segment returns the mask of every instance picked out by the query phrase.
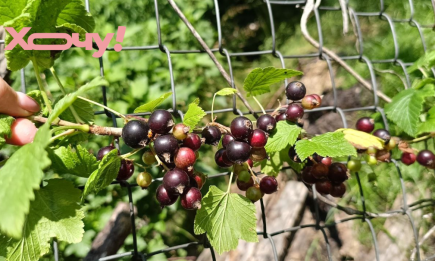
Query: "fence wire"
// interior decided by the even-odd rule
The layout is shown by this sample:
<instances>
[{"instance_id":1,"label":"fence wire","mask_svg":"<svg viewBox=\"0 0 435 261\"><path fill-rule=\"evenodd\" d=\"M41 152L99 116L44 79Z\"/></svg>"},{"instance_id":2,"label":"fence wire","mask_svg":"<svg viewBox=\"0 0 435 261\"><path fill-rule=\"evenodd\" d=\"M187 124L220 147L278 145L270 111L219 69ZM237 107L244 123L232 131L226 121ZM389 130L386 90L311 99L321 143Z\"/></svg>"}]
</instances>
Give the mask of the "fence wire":
<instances>
[{"instance_id":1,"label":"fence wire","mask_svg":"<svg viewBox=\"0 0 435 261\"><path fill-rule=\"evenodd\" d=\"M405 77L404 88L410 88L411 84L406 68L413 64L399 60L399 43L395 28L395 24L404 24L417 29L420 37L415 41L420 41L425 52L427 47L422 28L433 28L435 24L420 24L415 18L414 0L408 0L409 16L403 19L393 19L386 10L384 0L379 1L379 10L375 12L358 12L353 9L350 0L337 1L337 6L323 6L315 7L313 12L317 30L317 41L319 45L317 52L291 55L282 55L276 46L276 40L275 23L272 9L272 5L285 5L290 7L303 9L308 1L302 0L296 1L263 0L263 4L267 9L272 40L272 48L268 50L261 50L250 52L232 52L226 49L223 42L222 28L219 4L219 0L214 0L218 37L218 47L210 50L226 58L232 85L235 89L232 61L234 57L261 55L270 55L279 60L284 69L286 59L317 58L326 62L330 77L334 101L332 106L325 106L307 111L306 113L322 111L328 111L336 113L341 117L343 127L347 129L346 113L357 111L366 111L379 112L387 129L388 125L383 109L379 107L378 84L375 74L374 64L384 63L401 68ZM343 60L353 60L365 64L369 71L373 97L373 104L369 106L343 109L339 105L337 99L337 90L333 66L334 60L324 52L324 36L322 32L321 15L319 11L343 12L338 2L344 3L350 17L353 22L357 40L358 55L339 57ZM378 217L367 214L364 193L359 174L355 174L358 184L362 206L362 210L358 210L359 214L351 217L326 224L322 224L319 215L318 196L313 184L313 201L315 212L316 224L308 224L287 228L277 231L269 231L264 208L263 199L260 199L263 230L256 233L269 241L273 252L274 260L278 261L278 256L273 237L284 233L288 233L307 228L313 228L322 232L326 247L328 260L333 260L329 240L325 229L338 224L354 220L360 220L368 224L370 231L376 260L379 261L379 247L377 242L376 233L371 220ZM364 53L364 42L360 22L360 17L372 17L380 19L388 23L393 39L394 56L388 59L377 60L368 58ZM138 184L123 182L113 182L112 185L120 185L128 190L133 241L133 251L107 256L98 260L114 260L125 257L130 257L134 260L146 260L155 255L193 246L203 246L211 251L211 257L215 261L216 257L213 248L204 236L202 241L192 242L159 250L154 252L142 253L138 251L132 188ZM183 118L183 112L177 109L177 94L175 86L175 79L170 55L194 53L204 53L204 50L169 50L162 40L159 13L159 5L158 0L154 0L154 9L157 26L157 44L149 46L123 46L123 51L160 51L166 54L170 79L170 84L173 95L171 112L178 117ZM381 213L374 213L381 217L387 217L393 214L401 214L407 217L412 228L416 252L416 260L421 261L419 235L412 215L413 211L435 204L434 199L424 199L410 204L407 199L407 192L399 165L396 160L392 160L396 168L402 191L402 205L399 209ZM216 113L233 113L237 115L245 115L251 113L237 107L236 96L233 96L232 107L213 111ZM98 115L105 115L113 120L113 126L117 127L117 116L106 110L94 112ZM22 68L21 73L21 90L26 93L25 74ZM55 261L59 259L57 242L53 240L53 250ZM106 87L102 87L102 103L107 106L107 98ZM104 68L103 59L99 57L100 74L104 77ZM208 176L208 178L217 178L231 174L227 172ZM432 9L427 11L435 14L435 0L425 0L432 3ZM85 0L85 7L89 11L90 1ZM435 254L423 260L435 260ZM161 182L162 178L157 178L152 182ZM107 48L107 51L114 51L114 48ZM147 113L127 115L147 115ZM4 44L4 41L0 40L0 44ZM212 111L206 111L208 115ZM343 209L338 206L339 211ZM435 74L435 70L431 71ZM270 112L274 110L266 110ZM282 170L290 168L286 167Z\"/></svg>"}]
</instances>

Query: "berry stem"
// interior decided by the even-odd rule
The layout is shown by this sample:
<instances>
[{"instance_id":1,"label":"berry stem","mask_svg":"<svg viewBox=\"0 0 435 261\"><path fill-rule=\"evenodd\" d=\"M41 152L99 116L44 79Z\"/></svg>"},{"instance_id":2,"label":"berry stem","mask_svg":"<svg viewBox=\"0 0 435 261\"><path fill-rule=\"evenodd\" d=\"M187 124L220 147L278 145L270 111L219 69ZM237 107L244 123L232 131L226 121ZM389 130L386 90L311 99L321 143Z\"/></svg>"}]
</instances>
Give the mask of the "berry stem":
<instances>
[{"instance_id":1,"label":"berry stem","mask_svg":"<svg viewBox=\"0 0 435 261\"><path fill-rule=\"evenodd\" d=\"M89 132L89 125L78 125L76 126L60 126L52 129L51 132L52 134L58 131L63 130L68 130L70 129L79 130L86 133Z\"/></svg>"},{"instance_id":2,"label":"berry stem","mask_svg":"<svg viewBox=\"0 0 435 261\"><path fill-rule=\"evenodd\" d=\"M43 85L42 80L40 76L40 72L37 64L35 59L32 59L32 62L35 73L40 91L43 98L45 104L48 109L49 113L53 112L52 111L52 109L50 101L48 98L46 89L45 88Z\"/></svg>"},{"instance_id":3,"label":"berry stem","mask_svg":"<svg viewBox=\"0 0 435 261\"><path fill-rule=\"evenodd\" d=\"M247 162L243 163L246 164L246 165L248 168L251 174L251 175L253 178L255 184L258 184L258 179L256 175L254 173L250 166Z\"/></svg>"},{"instance_id":4,"label":"berry stem","mask_svg":"<svg viewBox=\"0 0 435 261\"><path fill-rule=\"evenodd\" d=\"M60 89L64 96L65 95L67 94L64 88L64 87L61 82L56 73L54 68L52 67L51 66L50 70L58 85ZM69 107L69 108L75 119L77 123L84 123L84 122L77 113L74 107L72 106Z\"/></svg>"},{"instance_id":5,"label":"berry stem","mask_svg":"<svg viewBox=\"0 0 435 261\"><path fill-rule=\"evenodd\" d=\"M253 98L259 106L261 109L263 113L263 114L267 114L266 113L263 107L256 97L254 96L252 96Z\"/></svg>"},{"instance_id":6,"label":"berry stem","mask_svg":"<svg viewBox=\"0 0 435 261\"><path fill-rule=\"evenodd\" d=\"M230 191L233 175L233 172L231 172L229 180L228 188L227 189L227 193L226 191L227 194L231 192Z\"/></svg>"},{"instance_id":7,"label":"berry stem","mask_svg":"<svg viewBox=\"0 0 435 261\"><path fill-rule=\"evenodd\" d=\"M411 140L405 142L409 143L414 143L428 139L435 137L435 132L431 132L430 134Z\"/></svg>"},{"instance_id":8,"label":"berry stem","mask_svg":"<svg viewBox=\"0 0 435 261\"><path fill-rule=\"evenodd\" d=\"M143 165L138 163L134 161L133 160L133 164L136 165L141 168L145 170L147 170L147 167L143 166Z\"/></svg>"},{"instance_id":9,"label":"berry stem","mask_svg":"<svg viewBox=\"0 0 435 261\"><path fill-rule=\"evenodd\" d=\"M145 148L137 148L139 149L135 149L128 153L121 155L121 158L125 159L130 157L132 156L143 149Z\"/></svg>"},{"instance_id":10,"label":"berry stem","mask_svg":"<svg viewBox=\"0 0 435 261\"><path fill-rule=\"evenodd\" d=\"M50 139L50 143L54 142L56 139L66 136L73 134L76 130L74 129L68 129L70 130L66 130L66 131L61 133L61 134L55 136Z\"/></svg>"},{"instance_id":11,"label":"berry stem","mask_svg":"<svg viewBox=\"0 0 435 261\"><path fill-rule=\"evenodd\" d=\"M211 109L211 119L213 123L215 121L214 117L213 113L214 115L214 108L215 98L217 93L215 93L213 97Z\"/></svg>"},{"instance_id":12,"label":"berry stem","mask_svg":"<svg viewBox=\"0 0 435 261\"><path fill-rule=\"evenodd\" d=\"M78 98L79 98L86 101L101 107L107 110L124 119L124 121L128 122L128 121L127 117L126 117L120 113L112 109L111 109L104 105L88 99L81 96L78 96Z\"/></svg>"},{"instance_id":13,"label":"berry stem","mask_svg":"<svg viewBox=\"0 0 435 261\"><path fill-rule=\"evenodd\" d=\"M161 166L167 171L171 170L160 160L160 159L157 155L154 149L154 147L151 143L149 146L151 151L156 159L156 161L159 163L157 164Z\"/></svg>"}]
</instances>

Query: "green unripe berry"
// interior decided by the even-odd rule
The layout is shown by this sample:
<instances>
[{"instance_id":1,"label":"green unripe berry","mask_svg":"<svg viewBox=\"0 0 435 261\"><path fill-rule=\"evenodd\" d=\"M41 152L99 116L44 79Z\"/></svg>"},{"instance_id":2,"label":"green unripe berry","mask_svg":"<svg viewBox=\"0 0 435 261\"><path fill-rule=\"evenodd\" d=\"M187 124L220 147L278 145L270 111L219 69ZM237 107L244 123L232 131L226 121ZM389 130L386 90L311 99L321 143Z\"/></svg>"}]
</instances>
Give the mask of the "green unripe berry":
<instances>
[{"instance_id":1,"label":"green unripe berry","mask_svg":"<svg viewBox=\"0 0 435 261\"><path fill-rule=\"evenodd\" d=\"M361 164L360 160L353 159L351 160L347 163L347 167L350 171L357 172L361 169Z\"/></svg>"},{"instance_id":2,"label":"green unripe berry","mask_svg":"<svg viewBox=\"0 0 435 261\"><path fill-rule=\"evenodd\" d=\"M143 155L142 156L142 160L145 164L149 166L155 163L156 163L156 159L154 155L151 151L145 151Z\"/></svg>"},{"instance_id":3,"label":"green unripe berry","mask_svg":"<svg viewBox=\"0 0 435 261\"><path fill-rule=\"evenodd\" d=\"M148 188L152 182L152 176L147 172L141 172L137 177L136 181L139 186L144 189Z\"/></svg>"},{"instance_id":4,"label":"green unripe berry","mask_svg":"<svg viewBox=\"0 0 435 261\"><path fill-rule=\"evenodd\" d=\"M249 187L248 190L246 192L246 197L252 201L253 202L255 202L259 200L263 197L263 194L257 184L256 186Z\"/></svg>"},{"instance_id":5,"label":"green unripe berry","mask_svg":"<svg viewBox=\"0 0 435 261\"><path fill-rule=\"evenodd\" d=\"M366 157L366 161L368 165L375 165L377 164L377 160L375 156L371 155L367 155Z\"/></svg>"},{"instance_id":6,"label":"green unripe berry","mask_svg":"<svg viewBox=\"0 0 435 261\"><path fill-rule=\"evenodd\" d=\"M250 171L244 170L239 173L238 174L238 179L244 182L248 182L250 180L251 176L252 175L248 172Z\"/></svg>"}]
</instances>

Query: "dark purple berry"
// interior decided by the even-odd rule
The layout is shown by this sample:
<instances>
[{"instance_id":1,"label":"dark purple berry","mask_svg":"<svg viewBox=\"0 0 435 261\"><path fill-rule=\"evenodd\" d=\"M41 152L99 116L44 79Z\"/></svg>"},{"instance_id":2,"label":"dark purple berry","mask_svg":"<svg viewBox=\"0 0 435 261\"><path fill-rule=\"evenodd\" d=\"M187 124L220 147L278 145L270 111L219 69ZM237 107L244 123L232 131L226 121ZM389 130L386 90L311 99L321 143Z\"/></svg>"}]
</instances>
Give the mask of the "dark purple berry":
<instances>
[{"instance_id":1,"label":"dark purple berry","mask_svg":"<svg viewBox=\"0 0 435 261\"><path fill-rule=\"evenodd\" d=\"M364 118L360 118L356 123L356 129L360 131L366 132L367 133L371 133L374 129L375 125L375 121L372 118L368 117L362 117Z\"/></svg>"},{"instance_id":2,"label":"dark purple berry","mask_svg":"<svg viewBox=\"0 0 435 261\"><path fill-rule=\"evenodd\" d=\"M303 169L301 177L303 182L310 185L315 184L318 180L313 176L312 171L313 166L307 166Z\"/></svg>"},{"instance_id":3,"label":"dark purple berry","mask_svg":"<svg viewBox=\"0 0 435 261\"><path fill-rule=\"evenodd\" d=\"M253 128L252 122L247 118L243 116L239 116L232 120L230 127L232 136L237 140L242 140L247 141L251 134L252 134Z\"/></svg>"},{"instance_id":4,"label":"dark purple berry","mask_svg":"<svg viewBox=\"0 0 435 261\"><path fill-rule=\"evenodd\" d=\"M199 189L194 187L189 187L180 197L180 201L183 208L187 210L193 210L200 209L201 207L201 203L202 195Z\"/></svg>"},{"instance_id":5,"label":"dark purple berry","mask_svg":"<svg viewBox=\"0 0 435 261\"><path fill-rule=\"evenodd\" d=\"M201 139L197 134L193 133L189 133L185 139L183 141L183 146L191 149L194 151L195 151L199 150L202 144Z\"/></svg>"},{"instance_id":6,"label":"dark purple berry","mask_svg":"<svg viewBox=\"0 0 435 261\"><path fill-rule=\"evenodd\" d=\"M104 157L106 155L111 151L115 149L117 149L113 146L107 146L102 148L98 151L97 156L97 160L102 160ZM119 156L119 152L118 150L118 154Z\"/></svg>"},{"instance_id":7,"label":"dark purple berry","mask_svg":"<svg viewBox=\"0 0 435 261\"><path fill-rule=\"evenodd\" d=\"M328 176L329 180L335 183L341 183L348 179L348 175L346 166L344 164L340 163L334 163L329 166L329 171Z\"/></svg>"},{"instance_id":8,"label":"dark purple berry","mask_svg":"<svg viewBox=\"0 0 435 261\"><path fill-rule=\"evenodd\" d=\"M222 148L218 150L215 155L215 161L218 166L223 168L227 168L232 166L233 164L228 158L226 150L223 148Z\"/></svg>"},{"instance_id":9,"label":"dark purple berry","mask_svg":"<svg viewBox=\"0 0 435 261\"><path fill-rule=\"evenodd\" d=\"M163 158L165 163L172 163L176 154L178 151L179 147L178 142L176 138L169 134L168 135L164 135L160 136L155 139L154 144L155 153L162 158Z\"/></svg>"},{"instance_id":10,"label":"dark purple berry","mask_svg":"<svg viewBox=\"0 0 435 261\"><path fill-rule=\"evenodd\" d=\"M260 188L263 193L267 194L271 194L277 191L278 187L278 183L276 179L274 177L270 176L266 176L262 178L260 182Z\"/></svg>"},{"instance_id":11,"label":"dark purple berry","mask_svg":"<svg viewBox=\"0 0 435 261\"><path fill-rule=\"evenodd\" d=\"M323 180L316 182L315 187L318 192L322 194L330 194L332 189L332 183L330 181L326 180Z\"/></svg>"},{"instance_id":12,"label":"dark purple berry","mask_svg":"<svg viewBox=\"0 0 435 261\"><path fill-rule=\"evenodd\" d=\"M414 153L410 153L404 152L401 157L401 161L406 165L410 165L414 163L415 162L417 157L416 156Z\"/></svg>"},{"instance_id":13,"label":"dark purple berry","mask_svg":"<svg viewBox=\"0 0 435 261\"><path fill-rule=\"evenodd\" d=\"M225 134L222 139L222 144L223 148L226 148L229 143L235 140L234 137L229 134Z\"/></svg>"},{"instance_id":14,"label":"dark purple berry","mask_svg":"<svg viewBox=\"0 0 435 261\"><path fill-rule=\"evenodd\" d=\"M204 128L201 134L202 134L202 138L203 138L205 143L211 145L217 146L220 140L222 134L218 127L213 126L208 126Z\"/></svg>"},{"instance_id":15,"label":"dark purple berry","mask_svg":"<svg viewBox=\"0 0 435 261\"><path fill-rule=\"evenodd\" d=\"M251 152L251 146L248 144L244 142L238 141L234 141L230 143L229 143L226 149L226 151L228 158L231 162L238 163L242 163L248 160L250 156Z\"/></svg>"},{"instance_id":16,"label":"dark purple berry","mask_svg":"<svg viewBox=\"0 0 435 261\"><path fill-rule=\"evenodd\" d=\"M270 133L275 129L276 125L276 119L272 116L268 114L263 114L265 115L261 115L257 120L256 124L258 129L260 129L268 133Z\"/></svg>"},{"instance_id":17,"label":"dark purple berry","mask_svg":"<svg viewBox=\"0 0 435 261\"><path fill-rule=\"evenodd\" d=\"M383 129L379 129L377 130L372 134L375 136L383 140L387 143L388 143L388 142L391 138L390 134L387 130Z\"/></svg>"},{"instance_id":18,"label":"dark purple berry","mask_svg":"<svg viewBox=\"0 0 435 261\"><path fill-rule=\"evenodd\" d=\"M169 193L166 190L163 185L161 185L157 188L156 193L156 198L159 203L160 203L161 207L168 206L174 204L178 198L178 195Z\"/></svg>"},{"instance_id":19,"label":"dark purple berry","mask_svg":"<svg viewBox=\"0 0 435 261\"><path fill-rule=\"evenodd\" d=\"M193 166L196 160L196 156L194 151L192 149L185 147L181 147L178 151L175 157L174 164L175 162L176 167L184 170L189 171L193 169Z\"/></svg>"},{"instance_id":20,"label":"dark purple berry","mask_svg":"<svg viewBox=\"0 0 435 261\"><path fill-rule=\"evenodd\" d=\"M254 185L254 181L251 176L248 182L245 182L238 179L236 181L237 186L240 190L245 191L249 188L253 186Z\"/></svg>"},{"instance_id":21,"label":"dark purple berry","mask_svg":"<svg viewBox=\"0 0 435 261\"><path fill-rule=\"evenodd\" d=\"M121 166L116 179L120 181L129 179L132 176L134 172L134 166L133 162L129 161L123 159L122 161L121 159Z\"/></svg>"},{"instance_id":22,"label":"dark purple berry","mask_svg":"<svg viewBox=\"0 0 435 261\"><path fill-rule=\"evenodd\" d=\"M304 110L301 105L294 103L288 105L286 113L287 117L286 119L293 122L296 122L303 117L304 113Z\"/></svg>"},{"instance_id":23,"label":"dark purple berry","mask_svg":"<svg viewBox=\"0 0 435 261\"><path fill-rule=\"evenodd\" d=\"M293 81L288 84L286 88L286 94L287 98L294 101L302 99L306 94L306 89L303 83L298 81Z\"/></svg>"},{"instance_id":24,"label":"dark purple berry","mask_svg":"<svg viewBox=\"0 0 435 261\"><path fill-rule=\"evenodd\" d=\"M328 175L329 169L328 171L328 166L325 165L321 163L318 163L313 166L311 171L313 176L317 179L326 179Z\"/></svg>"},{"instance_id":25,"label":"dark purple berry","mask_svg":"<svg viewBox=\"0 0 435 261\"><path fill-rule=\"evenodd\" d=\"M150 127L150 128L154 133L163 134L167 134L174 126L174 121L171 113L165 110L155 110L151 115L149 118L148 123Z\"/></svg>"},{"instance_id":26,"label":"dark purple berry","mask_svg":"<svg viewBox=\"0 0 435 261\"><path fill-rule=\"evenodd\" d=\"M297 163L300 163L301 161L297 154L294 145L292 148L291 146L288 152L289 158L293 161Z\"/></svg>"},{"instance_id":27,"label":"dark purple berry","mask_svg":"<svg viewBox=\"0 0 435 261\"><path fill-rule=\"evenodd\" d=\"M417 161L421 166L432 168L434 164L435 160L435 155L429 150L423 150L419 152L417 156Z\"/></svg>"},{"instance_id":28,"label":"dark purple berry","mask_svg":"<svg viewBox=\"0 0 435 261\"><path fill-rule=\"evenodd\" d=\"M189 186L189 177L185 171L181 169L175 168L174 169L167 172L165 174L163 178L163 185L168 192L172 194L183 194L184 190Z\"/></svg>"},{"instance_id":29,"label":"dark purple berry","mask_svg":"<svg viewBox=\"0 0 435 261\"><path fill-rule=\"evenodd\" d=\"M283 121L287 120L287 114L284 112L282 112L276 116L275 117L276 122L282 121L285 120Z\"/></svg>"},{"instance_id":30,"label":"dark purple berry","mask_svg":"<svg viewBox=\"0 0 435 261\"><path fill-rule=\"evenodd\" d=\"M139 148L143 147L147 145L149 141L148 134L149 128L147 123L142 121L137 120L133 120L131 121L130 121L123 127L122 132L122 137L126 145L127 145L132 148Z\"/></svg>"},{"instance_id":31,"label":"dark purple berry","mask_svg":"<svg viewBox=\"0 0 435 261\"><path fill-rule=\"evenodd\" d=\"M336 184L332 185L332 186L331 190L330 195L334 197L341 197L345 194L346 190L346 185L345 187L344 183L339 183L341 184Z\"/></svg>"}]
</instances>

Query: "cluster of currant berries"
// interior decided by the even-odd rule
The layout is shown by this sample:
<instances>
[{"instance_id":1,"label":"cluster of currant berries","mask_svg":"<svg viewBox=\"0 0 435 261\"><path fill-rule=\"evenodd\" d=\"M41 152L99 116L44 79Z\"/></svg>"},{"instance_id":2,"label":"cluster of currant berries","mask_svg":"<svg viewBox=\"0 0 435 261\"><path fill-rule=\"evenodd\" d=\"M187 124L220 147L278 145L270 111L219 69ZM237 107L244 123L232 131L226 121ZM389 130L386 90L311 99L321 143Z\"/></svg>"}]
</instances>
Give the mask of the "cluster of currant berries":
<instances>
[{"instance_id":1,"label":"cluster of currant berries","mask_svg":"<svg viewBox=\"0 0 435 261\"><path fill-rule=\"evenodd\" d=\"M392 138L387 130L383 129L378 129L371 134L385 141L385 145L383 150L377 150L373 148L368 148L366 160L368 164L376 164L378 160L381 161L388 161L390 157L390 151L397 145L396 139ZM433 152L429 150L422 150L416 155L412 152L403 152L401 158L402 163L406 165L411 165L416 161L423 166L431 169L435 169L435 156ZM368 117L363 117L358 120L356 124L356 129L365 132L370 133L374 130L374 120Z\"/></svg>"},{"instance_id":2,"label":"cluster of currant berries","mask_svg":"<svg viewBox=\"0 0 435 261\"><path fill-rule=\"evenodd\" d=\"M157 189L156 194L156 198L162 207L172 205L180 198L182 207L186 209L200 209L202 196L200 190L205 182L205 175L194 170L194 165L197 158L197 152L201 145L201 140L197 134L189 133L190 128L181 123L175 124L173 117L167 110L156 110L150 116L148 121L142 120L134 120L130 121L123 127L122 136L125 144L133 148L141 148L149 145L150 150L144 152L142 156L143 161L148 167L156 163L158 158L167 171L164 175L162 184ZM137 178L137 182L142 188L146 188L152 183L152 176L147 172L141 172Z\"/></svg>"}]
</instances>

